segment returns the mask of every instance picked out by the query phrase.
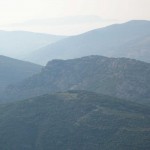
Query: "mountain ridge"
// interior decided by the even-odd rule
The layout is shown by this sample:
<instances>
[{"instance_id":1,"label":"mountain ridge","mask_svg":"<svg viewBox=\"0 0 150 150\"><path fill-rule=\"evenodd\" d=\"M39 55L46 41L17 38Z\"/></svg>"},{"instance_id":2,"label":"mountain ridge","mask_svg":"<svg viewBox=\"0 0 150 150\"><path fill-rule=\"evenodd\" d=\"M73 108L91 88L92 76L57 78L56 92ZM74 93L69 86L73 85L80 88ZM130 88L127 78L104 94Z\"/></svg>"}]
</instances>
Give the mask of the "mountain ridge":
<instances>
[{"instance_id":1,"label":"mountain ridge","mask_svg":"<svg viewBox=\"0 0 150 150\"><path fill-rule=\"evenodd\" d=\"M128 57L144 61L146 61L150 62L148 59L144 59L149 53L149 46L146 49L142 44L140 49L143 56L141 59L137 51L139 42L138 40L136 41L137 38L141 38L145 36L149 36L150 38L150 21L142 21L138 20L140 21L130 21L126 23L120 24L116 24L112 25L102 28L93 30L76 36L72 36L44 47L36 51L28 58L27 59L34 61L32 62L37 62L37 61L43 64L47 63L49 60L57 58L58 59L65 59L76 58L85 56L90 55L101 55L109 57ZM133 44L135 45L133 48L128 50L126 46L124 49L124 45L129 45L129 43L131 48ZM131 43L132 40L135 40L135 42ZM147 41L147 44L149 45L149 41ZM134 52L136 55L131 54Z\"/></svg>"},{"instance_id":2,"label":"mountain ridge","mask_svg":"<svg viewBox=\"0 0 150 150\"><path fill-rule=\"evenodd\" d=\"M48 93L63 91L70 90L84 90L96 92L108 95L125 99L134 100L143 103L148 102L150 97L150 87L148 83L150 83L150 79L148 75L150 72L150 64L140 61L132 59L124 58L111 58L100 56L96 56L92 55L94 56L89 56L81 58L68 60L55 60L48 62L46 66L42 70L41 72L15 85L10 86L5 90L3 99L7 99L11 100L16 99L23 99Z\"/></svg>"}]
</instances>

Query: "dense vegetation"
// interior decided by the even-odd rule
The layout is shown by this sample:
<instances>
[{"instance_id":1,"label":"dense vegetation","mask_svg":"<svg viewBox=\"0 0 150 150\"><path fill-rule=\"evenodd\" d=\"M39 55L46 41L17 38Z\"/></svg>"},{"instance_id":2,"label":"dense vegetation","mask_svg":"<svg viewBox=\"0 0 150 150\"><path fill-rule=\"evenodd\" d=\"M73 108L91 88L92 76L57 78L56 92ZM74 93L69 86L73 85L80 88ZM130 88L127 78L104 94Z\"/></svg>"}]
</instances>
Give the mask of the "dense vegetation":
<instances>
[{"instance_id":1,"label":"dense vegetation","mask_svg":"<svg viewBox=\"0 0 150 150\"><path fill-rule=\"evenodd\" d=\"M91 92L79 91L69 91L71 92L60 93L42 96L23 101L13 103L5 104L0 104L0 149L3 150L101 150L99 149L106 150L150 150L150 127L149 129L150 121L150 111L148 107L127 101L102 95L99 95Z\"/></svg>"}]
</instances>

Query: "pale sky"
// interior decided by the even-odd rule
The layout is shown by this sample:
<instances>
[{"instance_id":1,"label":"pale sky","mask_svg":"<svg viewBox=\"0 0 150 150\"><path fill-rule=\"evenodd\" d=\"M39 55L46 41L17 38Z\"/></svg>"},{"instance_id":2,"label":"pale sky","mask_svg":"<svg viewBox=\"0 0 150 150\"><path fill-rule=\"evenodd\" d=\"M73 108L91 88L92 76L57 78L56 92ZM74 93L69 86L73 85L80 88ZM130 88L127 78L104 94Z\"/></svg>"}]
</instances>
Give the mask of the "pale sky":
<instances>
[{"instance_id":1,"label":"pale sky","mask_svg":"<svg viewBox=\"0 0 150 150\"><path fill-rule=\"evenodd\" d=\"M130 20L150 20L150 0L0 0L0 30L26 30L40 32L45 32L55 34L76 34L84 31L114 23L119 22L124 22ZM75 18L74 24L69 23L69 18L71 22ZM99 17L100 19L95 20L91 18ZM77 19L78 16L81 19ZM63 17L65 21L63 23ZM42 24L39 22L43 22ZM89 22L88 19L86 19L89 18Z\"/></svg>"}]
</instances>

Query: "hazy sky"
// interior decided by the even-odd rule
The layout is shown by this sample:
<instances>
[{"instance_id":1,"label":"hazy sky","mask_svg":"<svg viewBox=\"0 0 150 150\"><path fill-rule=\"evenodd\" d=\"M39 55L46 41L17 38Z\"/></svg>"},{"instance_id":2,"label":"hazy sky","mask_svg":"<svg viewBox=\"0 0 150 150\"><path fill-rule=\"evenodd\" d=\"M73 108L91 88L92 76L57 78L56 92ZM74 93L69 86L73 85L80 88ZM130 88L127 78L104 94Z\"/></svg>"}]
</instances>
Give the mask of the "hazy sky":
<instances>
[{"instance_id":1,"label":"hazy sky","mask_svg":"<svg viewBox=\"0 0 150 150\"><path fill-rule=\"evenodd\" d=\"M86 30L107 25L112 23L119 22L123 22L129 20L137 19L150 20L150 0L0 0L0 29L13 30L26 30L44 32L60 34L74 34ZM76 24L69 24L69 18L71 20L76 19ZM65 16L66 23L61 25L61 21ZM91 17L99 17L100 19L96 21ZM77 19L77 17L82 17L83 21ZM32 21L37 22L36 26L34 23L31 24ZM43 26L39 23L43 21ZM86 21L84 23L84 16ZM44 27L44 21L46 25ZM59 26L56 25L58 22ZM86 19L89 18L89 21Z\"/></svg>"}]
</instances>

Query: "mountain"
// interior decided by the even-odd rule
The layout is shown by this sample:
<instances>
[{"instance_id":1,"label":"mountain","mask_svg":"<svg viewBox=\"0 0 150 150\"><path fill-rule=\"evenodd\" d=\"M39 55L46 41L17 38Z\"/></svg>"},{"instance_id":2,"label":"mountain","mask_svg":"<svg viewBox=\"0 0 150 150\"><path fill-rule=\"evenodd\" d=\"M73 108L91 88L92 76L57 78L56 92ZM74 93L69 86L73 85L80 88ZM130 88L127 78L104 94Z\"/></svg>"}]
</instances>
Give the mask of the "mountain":
<instances>
[{"instance_id":1,"label":"mountain","mask_svg":"<svg viewBox=\"0 0 150 150\"><path fill-rule=\"evenodd\" d=\"M4 56L0 55L0 92L7 86L10 84L18 82L33 75L34 74L39 73L42 68L42 66L27 62L19 60L18 60Z\"/></svg>"},{"instance_id":2,"label":"mountain","mask_svg":"<svg viewBox=\"0 0 150 150\"><path fill-rule=\"evenodd\" d=\"M110 58L99 56L89 56L81 58L68 60L52 60L43 68L41 72L17 84L12 85L7 88L1 98L4 101L12 101L18 99L23 99L48 93L71 90L86 90L101 93L112 96L141 102L142 103L150 101L150 64L143 62L131 59L123 58Z\"/></svg>"},{"instance_id":3,"label":"mountain","mask_svg":"<svg viewBox=\"0 0 150 150\"><path fill-rule=\"evenodd\" d=\"M150 121L150 111L149 107L124 100L119 99L84 91L68 91L70 92L59 93L48 95L49 94L23 101L12 103L0 105L0 149L5 150L9 149L14 150L83 150L128 150L150 150L150 127L149 129Z\"/></svg>"},{"instance_id":4,"label":"mountain","mask_svg":"<svg viewBox=\"0 0 150 150\"><path fill-rule=\"evenodd\" d=\"M86 33L79 35L70 37L60 41L54 43L33 52L28 59L31 61L35 62L39 62L42 64L44 64L51 59L67 59L74 58L91 55L101 55L111 57L126 57L138 59L144 61L150 62L150 28L150 21L138 20L134 20L136 21L131 21L126 23L120 24L116 24L106 27L90 31Z\"/></svg>"},{"instance_id":5,"label":"mountain","mask_svg":"<svg viewBox=\"0 0 150 150\"><path fill-rule=\"evenodd\" d=\"M66 37L62 36L59 36L46 34L38 33L23 31L0 31L0 54L3 55L4 55L17 58L24 58L26 54L27 55L35 50L52 43L62 39Z\"/></svg>"}]
</instances>

